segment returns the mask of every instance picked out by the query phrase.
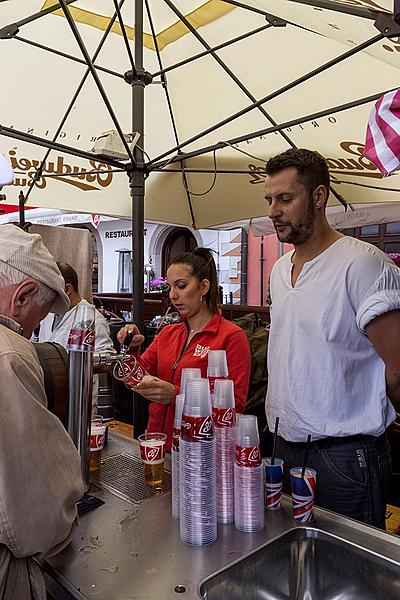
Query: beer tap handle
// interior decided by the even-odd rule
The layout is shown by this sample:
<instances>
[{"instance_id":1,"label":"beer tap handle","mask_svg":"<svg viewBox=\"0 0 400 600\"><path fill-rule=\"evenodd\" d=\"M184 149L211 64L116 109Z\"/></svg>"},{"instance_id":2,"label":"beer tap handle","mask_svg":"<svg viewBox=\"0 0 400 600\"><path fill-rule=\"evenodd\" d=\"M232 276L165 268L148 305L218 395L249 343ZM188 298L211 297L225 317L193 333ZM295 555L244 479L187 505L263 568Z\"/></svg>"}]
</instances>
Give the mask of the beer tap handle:
<instances>
[{"instance_id":1,"label":"beer tap handle","mask_svg":"<svg viewBox=\"0 0 400 600\"><path fill-rule=\"evenodd\" d=\"M127 353L129 349L130 344L132 341L134 334L133 332L128 332L125 338L124 342L121 346L120 353L124 357Z\"/></svg>"}]
</instances>

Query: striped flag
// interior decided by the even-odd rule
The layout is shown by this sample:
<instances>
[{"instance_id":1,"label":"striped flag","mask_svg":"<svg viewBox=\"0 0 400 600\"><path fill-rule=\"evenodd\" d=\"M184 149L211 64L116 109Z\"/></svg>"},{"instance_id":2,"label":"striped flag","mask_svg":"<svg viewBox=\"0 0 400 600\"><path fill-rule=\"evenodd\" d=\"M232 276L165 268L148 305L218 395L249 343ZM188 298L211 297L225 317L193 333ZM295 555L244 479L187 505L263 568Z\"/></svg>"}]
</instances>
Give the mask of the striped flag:
<instances>
[{"instance_id":1,"label":"striped flag","mask_svg":"<svg viewBox=\"0 0 400 600\"><path fill-rule=\"evenodd\" d=\"M394 90L383 95L377 102L371 111L368 122L364 153L365 156L372 161L383 175L388 175L400 167L400 90Z\"/></svg>"}]
</instances>

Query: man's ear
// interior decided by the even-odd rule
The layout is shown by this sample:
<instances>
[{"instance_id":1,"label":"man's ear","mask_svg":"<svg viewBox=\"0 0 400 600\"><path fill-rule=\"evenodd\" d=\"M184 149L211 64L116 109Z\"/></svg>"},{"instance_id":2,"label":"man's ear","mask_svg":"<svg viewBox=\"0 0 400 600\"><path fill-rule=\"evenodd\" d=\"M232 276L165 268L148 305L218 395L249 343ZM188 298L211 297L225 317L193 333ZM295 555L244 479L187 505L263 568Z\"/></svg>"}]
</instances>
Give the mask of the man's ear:
<instances>
[{"instance_id":1,"label":"man's ear","mask_svg":"<svg viewBox=\"0 0 400 600\"><path fill-rule=\"evenodd\" d=\"M12 318L19 316L23 310L27 308L36 294L39 286L38 282L32 279L27 279L20 283L13 294L11 301L11 314Z\"/></svg>"},{"instance_id":2,"label":"man's ear","mask_svg":"<svg viewBox=\"0 0 400 600\"><path fill-rule=\"evenodd\" d=\"M321 184L313 191L313 200L315 208L320 209L325 207L327 201L328 195L328 194L327 190L325 186Z\"/></svg>"},{"instance_id":3,"label":"man's ear","mask_svg":"<svg viewBox=\"0 0 400 600\"><path fill-rule=\"evenodd\" d=\"M70 297L74 290L73 286L69 283L66 283L65 286L65 293L66 293L68 297Z\"/></svg>"}]
</instances>

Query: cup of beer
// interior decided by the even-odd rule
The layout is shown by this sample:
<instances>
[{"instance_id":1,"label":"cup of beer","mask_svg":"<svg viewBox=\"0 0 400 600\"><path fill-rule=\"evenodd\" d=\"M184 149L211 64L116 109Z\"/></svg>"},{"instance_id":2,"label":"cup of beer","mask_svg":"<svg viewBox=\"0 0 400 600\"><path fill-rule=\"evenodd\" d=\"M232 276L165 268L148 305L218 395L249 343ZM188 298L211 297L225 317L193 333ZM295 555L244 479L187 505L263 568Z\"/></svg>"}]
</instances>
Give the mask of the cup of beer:
<instances>
[{"instance_id":1,"label":"cup of beer","mask_svg":"<svg viewBox=\"0 0 400 600\"><path fill-rule=\"evenodd\" d=\"M149 486L159 488L163 486L164 462L165 450L166 434L162 433L152 433L146 432L138 437L141 457L144 469L144 473L145 483Z\"/></svg>"},{"instance_id":2,"label":"cup of beer","mask_svg":"<svg viewBox=\"0 0 400 600\"><path fill-rule=\"evenodd\" d=\"M102 450L104 446L106 430L106 426L103 422L103 417L99 415L94 415L91 420L90 445L89 473L93 473L99 471L101 464L101 460Z\"/></svg>"}]
</instances>

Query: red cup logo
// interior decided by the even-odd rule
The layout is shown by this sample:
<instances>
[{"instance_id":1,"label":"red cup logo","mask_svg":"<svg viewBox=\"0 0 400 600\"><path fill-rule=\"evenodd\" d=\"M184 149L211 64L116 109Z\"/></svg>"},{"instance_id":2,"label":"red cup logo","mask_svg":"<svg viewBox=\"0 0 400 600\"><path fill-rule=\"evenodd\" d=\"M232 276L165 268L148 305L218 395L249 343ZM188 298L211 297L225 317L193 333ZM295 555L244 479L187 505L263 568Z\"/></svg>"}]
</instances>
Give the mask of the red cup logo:
<instances>
[{"instance_id":1,"label":"red cup logo","mask_svg":"<svg viewBox=\"0 0 400 600\"><path fill-rule=\"evenodd\" d=\"M197 441L204 440L208 441L213 439L213 426L212 419L210 415L203 417L194 417L183 414L182 416L181 429L181 438L187 441Z\"/></svg>"},{"instance_id":2,"label":"red cup logo","mask_svg":"<svg viewBox=\"0 0 400 600\"><path fill-rule=\"evenodd\" d=\"M251 467L255 467L261 465L261 457L260 450L259 446L249 447L243 447L236 445L236 463L241 466Z\"/></svg>"},{"instance_id":3,"label":"red cup logo","mask_svg":"<svg viewBox=\"0 0 400 600\"><path fill-rule=\"evenodd\" d=\"M160 442L154 441L149 440L149 442L145 442L140 444L140 448L141 458L143 462L148 463L153 463L162 462L164 458L164 449L165 445L164 442Z\"/></svg>"},{"instance_id":4,"label":"red cup logo","mask_svg":"<svg viewBox=\"0 0 400 600\"><path fill-rule=\"evenodd\" d=\"M220 427L235 427L236 417L235 409L231 408L219 408L213 407L212 411L213 415L213 421L215 426Z\"/></svg>"},{"instance_id":5,"label":"red cup logo","mask_svg":"<svg viewBox=\"0 0 400 600\"><path fill-rule=\"evenodd\" d=\"M90 438L90 450L94 451L96 450L100 450L104 447L105 437L105 433L91 433Z\"/></svg>"},{"instance_id":6,"label":"red cup logo","mask_svg":"<svg viewBox=\"0 0 400 600\"><path fill-rule=\"evenodd\" d=\"M128 360L124 360L115 364L114 371L114 376L116 379L123 380L127 383L130 383L134 385L140 383L146 374L146 371L136 358L132 356Z\"/></svg>"},{"instance_id":7,"label":"red cup logo","mask_svg":"<svg viewBox=\"0 0 400 600\"><path fill-rule=\"evenodd\" d=\"M68 345L82 347L90 349L94 348L95 337L95 333L91 326L90 328L85 330L76 328L71 328L68 339Z\"/></svg>"},{"instance_id":8,"label":"red cup logo","mask_svg":"<svg viewBox=\"0 0 400 600\"><path fill-rule=\"evenodd\" d=\"M179 451L179 447L180 429L175 427L173 428L172 439L172 447L175 451Z\"/></svg>"}]
</instances>

